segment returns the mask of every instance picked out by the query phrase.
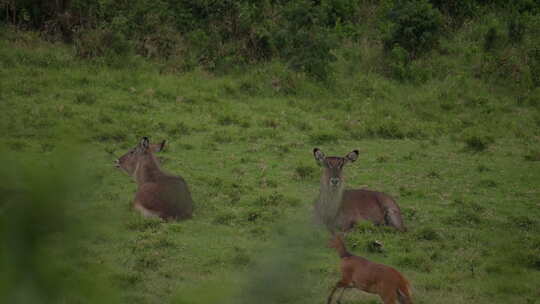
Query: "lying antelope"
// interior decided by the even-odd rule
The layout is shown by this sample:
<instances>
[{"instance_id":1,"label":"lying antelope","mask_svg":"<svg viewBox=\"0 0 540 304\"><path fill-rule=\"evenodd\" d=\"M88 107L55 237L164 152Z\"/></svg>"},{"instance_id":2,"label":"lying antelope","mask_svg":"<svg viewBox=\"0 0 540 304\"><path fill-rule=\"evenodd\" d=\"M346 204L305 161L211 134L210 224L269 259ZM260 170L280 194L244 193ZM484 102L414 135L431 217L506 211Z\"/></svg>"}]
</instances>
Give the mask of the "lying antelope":
<instances>
[{"instance_id":1,"label":"lying antelope","mask_svg":"<svg viewBox=\"0 0 540 304\"><path fill-rule=\"evenodd\" d=\"M162 150L165 143L165 141L158 145L151 145L147 137L143 137L140 143L134 148L116 160L116 166L121 169L134 178L138 186L134 201L134 208L138 210L145 216L157 216L163 219L185 219L192 217L193 207L193 202L186 182L182 177L170 175L161 171L159 164L153 152L158 150Z\"/></svg>"},{"instance_id":2,"label":"lying antelope","mask_svg":"<svg viewBox=\"0 0 540 304\"><path fill-rule=\"evenodd\" d=\"M347 250L341 237L337 234L329 241L329 247L336 249L341 259L341 273L342 277L332 290L327 300L327 304L331 304L334 293L340 288L342 288L342 292L338 298L337 303L340 303L341 299L346 288L356 288L363 291L374 294L378 294L385 304L395 304L397 302L401 304L412 304L410 287L409 283L400 272L391 267L381 264L372 262L364 258L350 254Z\"/></svg>"},{"instance_id":3,"label":"lying antelope","mask_svg":"<svg viewBox=\"0 0 540 304\"><path fill-rule=\"evenodd\" d=\"M317 148L313 150L315 160L323 167L323 171L320 182L320 194L314 205L316 219L327 227L332 232L338 230L345 231L349 230L360 220L368 220L378 225L382 224L392 226L401 231L407 230L404 226L400 209L392 197L384 193L365 189L345 190L345 184L343 174L343 168L347 163L356 161L359 154L358 149L349 153L344 157L326 157L322 151Z\"/></svg>"}]
</instances>

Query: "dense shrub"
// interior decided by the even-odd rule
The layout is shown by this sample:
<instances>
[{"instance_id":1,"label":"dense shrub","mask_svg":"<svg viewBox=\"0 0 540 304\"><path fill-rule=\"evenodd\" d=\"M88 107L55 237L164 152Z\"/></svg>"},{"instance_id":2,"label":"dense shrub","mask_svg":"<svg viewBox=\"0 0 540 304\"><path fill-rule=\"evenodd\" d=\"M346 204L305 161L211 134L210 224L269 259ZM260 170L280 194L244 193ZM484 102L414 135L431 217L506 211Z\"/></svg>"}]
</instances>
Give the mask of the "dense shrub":
<instances>
[{"instance_id":1,"label":"dense shrub","mask_svg":"<svg viewBox=\"0 0 540 304\"><path fill-rule=\"evenodd\" d=\"M358 18L357 14L360 7L359 1L339 0L325 0L321 1L314 1L316 2L320 2L320 7L325 19L324 24L331 27L341 24L354 23L358 22Z\"/></svg>"},{"instance_id":2,"label":"dense shrub","mask_svg":"<svg viewBox=\"0 0 540 304\"><path fill-rule=\"evenodd\" d=\"M49 39L74 43L77 55L82 58L114 57L112 61L135 53L159 62L164 72L181 72L199 67L215 73L231 71L246 65L278 61L302 77L309 77L321 80L333 79L334 62L339 49L349 48L356 62L347 62L347 69L354 72L358 64L369 64L377 72L381 66L393 77L400 80L424 81L430 76L424 66L411 64L415 59L438 46L440 37L451 27L459 26L466 20L479 17L486 12L495 13L500 22L491 30L485 31L484 48L488 51L505 51L505 47L520 47L520 56L512 56L509 64L500 64L507 70L525 62L530 65L515 69L522 77L515 77L521 82L538 83L536 57L532 47L538 34L540 3L532 0L505 1L463 0L397 0L375 1L325 0L225 0L221 1L165 0L136 0L128 1L106 0L0 0L0 22L13 24L20 28L38 30ZM288 90L284 80L279 79L275 87L283 92ZM493 53L489 65L507 57ZM442 54L449 49L439 48ZM370 51L358 50L369 47ZM381 53L379 45L386 51Z\"/></svg>"},{"instance_id":3,"label":"dense shrub","mask_svg":"<svg viewBox=\"0 0 540 304\"><path fill-rule=\"evenodd\" d=\"M531 49L528 53L529 65L531 76L532 83L534 87L540 87L540 47L539 47Z\"/></svg>"},{"instance_id":4,"label":"dense shrub","mask_svg":"<svg viewBox=\"0 0 540 304\"><path fill-rule=\"evenodd\" d=\"M276 29L273 42L275 46L280 52L280 56L288 61L289 65L296 70L302 71L319 79L326 79L330 73L330 63L336 59L330 51L336 47L336 42L329 29L324 26L325 21L330 22L327 12L310 0L303 0L299 1L291 1L284 7L282 18L286 25Z\"/></svg>"},{"instance_id":5,"label":"dense shrub","mask_svg":"<svg viewBox=\"0 0 540 304\"><path fill-rule=\"evenodd\" d=\"M511 43L516 44L521 43L525 34L526 30L526 27L524 18L520 15L515 14L517 15L515 15L511 17L510 18L507 25L508 29L508 38Z\"/></svg>"},{"instance_id":6,"label":"dense shrub","mask_svg":"<svg viewBox=\"0 0 540 304\"><path fill-rule=\"evenodd\" d=\"M97 0L85 1L81 0L57 1L45 4L37 0L26 0L22 1L5 0L5 5L0 7L1 17L6 21L49 32L60 31L71 40L75 35L77 55L86 59L126 53L130 48L143 56L165 60L183 61L184 68L200 65L210 70L226 70L236 66L270 60L276 57L285 58L290 67L319 79L325 79L330 73L330 64L334 59L331 50L337 47L333 32L339 32L344 36L349 34L356 19L358 4L352 1L314 1L308 0L286 1L261 1L245 0L207 1L137 0L131 1Z\"/></svg>"},{"instance_id":7,"label":"dense shrub","mask_svg":"<svg viewBox=\"0 0 540 304\"><path fill-rule=\"evenodd\" d=\"M488 31L486 33L484 37L484 42L483 46L484 50L489 52L493 50L499 45L501 40L501 36L498 31L496 27L490 27Z\"/></svg>"},{"instance_id":8,"label":"dense shrub","mask_svg":"<svg viewBox=\"0 0 540 304\"><path fill-rule=\"evenodd\" d=\"M387 23L383 24L382 30L385 49L390 51L397 46L403 48L408 52L411 60L422 54L429 51L438 45L442 29L442 17L439 11L433 7L427 0L420 0L404 1L396 0L386 13Z\"/></svg>"},{"instance_id":9,"label":"dense shrub","mask_svg":"<svg viewBox=\"0 0 540 304\"><path fill-rule=\"evenodd\" d=\"M490 144L491 145L495 141L493 137L489 135L473 133L471 133L464 138L464 141L466 145L465 150L467 151L476 152L480 152L486 150Z\"/></svg>"},{"instance_id":10,"label":"dense shrub","mask_svg":"<svg viewBox=\"0 0 540 304\"><path fill-rule=\"evenodd\" d=\"M524 0L504 1L500 0L497 4L506 11L510 11L515 12L521 14L525 13L536 14L540 14L540 2L533 0Z\"/></svg>"},{"instance_id":11,"label":"dense shrub","mask_svg":"<svg viewBox=\"0 0 540 304\"><path fill-rule=\"evenodd\" d=\"M75 41L75 48L78 56L84 58L111 57L127 55L131 52L131 44L122 33L117 32L107 29L98 28L98 29L87 30L81 33L78 36Z\"/></svg>"},{"instance_id":12,"label":"dense shrub","mask_svg":"<svg viewBox=\"0 0 540 304\"><path fill-rule=\"evenodd\" d=\"M478 14L479 10L479 5L478 1L474 0L430 0L431 4L445 15L449 17L448 19L451 27L458 27L462 25L466 20L472 18Z\"/></svg>"},{"instance_id":13,"label":"dense shrub","mask_svg":"<svg viewBox=\"0 0 540 304\"><path fill-rule=\"evenodd\" d=\"M427 78L426 72L420 68L416 65L410 59L409 54L406 50L399 46L395 46L395 47L391 49L386 58L388 62L389 73L391 77L401 81L407 81L415 83L420 83L424 82Z\"/></svg>"}]
</instances>

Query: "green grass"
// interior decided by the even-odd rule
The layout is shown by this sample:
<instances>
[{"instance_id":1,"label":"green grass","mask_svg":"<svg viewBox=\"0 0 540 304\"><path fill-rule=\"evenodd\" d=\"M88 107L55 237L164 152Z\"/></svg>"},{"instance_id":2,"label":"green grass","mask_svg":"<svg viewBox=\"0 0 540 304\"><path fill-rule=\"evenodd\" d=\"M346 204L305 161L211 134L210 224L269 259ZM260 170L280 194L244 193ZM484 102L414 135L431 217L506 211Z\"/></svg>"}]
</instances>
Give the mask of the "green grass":
<instances>
[{"instance_id":1,"label":"green grass","mask_svg":"<svg viewBox=\"0 0 540 304\"><path fill-rule=\"evenodd\" d=\"M301 75L284 72L279 62L253 68L245 73L215 77L200 70L180 75L161 74L152 64L136 58L111 66L75 59L69 49L28 38L0 39L0 141L5 151L29 167L44 167L68 145L75 149L89 188L76 199L67 199L68 212L86 220L79 224L92 226L69 256L57 262L68 277L75 268L86 283L103 285L123 303L214 303L218 302L323 303L331 287L339 278L337 254L326 247L327 236L306 223L311 219L310 207L318 192L319 172L311 152L316 145L328 155L343 155L358 147L361 158L346 169L349 187L365 186L396 196L410 231L404 234L362 223L346 239L351 252L398 268L412 283L416 303L538 303L540 275L540 161L540 115L538 103L520 103L513 92L496 88L478 78L454 59L441 57L451 69L448 77L438 77L422 83L397 83L372 70L349 71L337 78L332 90L311 82ZM194 219L171 224L143 218L129 207L136 187L129 177L111 166L114 159L135 145L141 136L148 136L154 141L168 139L167 151L159 154L164 171L182 175L189 183L196 206ZM348 290L345 303L378 303L376 297ZM53 242L43 245L44 252L62 251L63 243ZM369 248L374 239L384 243L381 252Z\"/></svg>"}]
</instances>

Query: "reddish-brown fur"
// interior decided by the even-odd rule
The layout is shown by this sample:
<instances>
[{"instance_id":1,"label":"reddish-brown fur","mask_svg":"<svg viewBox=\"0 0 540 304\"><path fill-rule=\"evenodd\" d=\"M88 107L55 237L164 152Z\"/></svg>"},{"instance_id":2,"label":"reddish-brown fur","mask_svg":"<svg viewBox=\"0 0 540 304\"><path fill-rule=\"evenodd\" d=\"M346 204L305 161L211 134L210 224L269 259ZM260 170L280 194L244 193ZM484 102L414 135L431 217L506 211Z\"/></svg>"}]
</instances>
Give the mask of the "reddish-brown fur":
<instances>
[{"instance_id":1,"label":"reddish-brown fur","mask_svg":"<svg viewBox=\"0 0 540 304\"><path fill-rule=\"evenodd\" d=\"M134 207L140 211L145 215L158 216L164 219L183 219L192 217L193 207L193 202L187 184L183 178L179 176L175 176L164 173L160 168L157 160L153 153L158 147L150 145L148 140L145 136L140 144L117 160L117 166L134 178L138 186L134 201ZM165 142L161 142L159 150L161 150Z\"/></svg>"},{"instance_id":2,"label":"reddish-brown fur","mask_svg":"<svg viewBox=\"0 0 540 304\"><path fill-rule=\"evenodd\" d=\"M358 157L358 151L354 150L344 157L326 157L323 152L316 148L313 151L316 161L323 167L323 172L321 177L320 192L319 196L315 204L315 213L320 222L324 224L333 232L337 230L348 231L360 220L368 220L376 224L392 226L401 231L405 231L400 208L392 197L384 193L365 189L345 190L345 179L343 175L343 168L347 163L355 161Z\"/></svg>"},{"instance_id":3,"label":"reddish-brown fur","mask_svg":"<svg viewBox=\"0 0 540 304\"><path fill-rule=\"evenodd\" d=\"M333 289L328 297L327 304L331 304L334 293L340 288L344 289L352 287L370 293L379 295L385 304L393 304L397 303L404 304L412 304L410 287L409 283L402 274L393 268L385 265L373 262L361 257L350 254L347 250L342 239L339 235L335 235L330 241L329 247L335 248L341 259L341 263L340 267L342 276ZM337 302L339 303L343 292L339 297Z\"/></svg>"}]
</instances>

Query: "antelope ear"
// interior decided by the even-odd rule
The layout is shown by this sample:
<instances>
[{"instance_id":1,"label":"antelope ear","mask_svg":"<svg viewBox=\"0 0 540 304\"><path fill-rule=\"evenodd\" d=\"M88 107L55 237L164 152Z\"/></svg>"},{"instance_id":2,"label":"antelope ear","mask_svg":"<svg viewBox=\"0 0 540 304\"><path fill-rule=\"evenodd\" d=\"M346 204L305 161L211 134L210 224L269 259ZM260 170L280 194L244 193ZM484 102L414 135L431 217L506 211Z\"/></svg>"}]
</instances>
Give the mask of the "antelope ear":
<instances>
[{"instance_id":1,"label":"antelope ear","mask_svg":"<svg viewBox=\"0 0 540 304\"><path fill-rule=\"evenodd\" d=\"M320 163L322 164L323 163L325 159L325 155L324 154L320 149L316 148L314 148L313 152L315 160Z\"/></svg>"},{"instance_id":2,"label":"antelope ear","mask_svg":"<svg viewBox=\"0 0 540 304\"><path fill-rule=\"evenodd\" d=\"M167 140L164 140L160 143L159 148L159 152L163 151L165 148Z\"/></svg>"},{"instance_id":3,"label":"antelope ear","mask_svg":"<svg viewBox=\"0 0 540 304\"><path fill-rule=\"evenodd\" d=\"M166 140L164 140L160 143L156 144L152 144L150 145L150 149L155 153L160 152L164 150L166 144Z\"/></svg>"},{"instance_id":4,"label":"antelope ear","mask_svg":"<svg viewBox=\"0 0 540 304\"><path fill-rule=\"evenodd\" d=\"M150 145L150 143L148 137L147 138L146 136L142 138L140 143L140 147L144 150L148 149Z\"/></svg>"},{"instance_id":5,"label":"antelope ear","mask_svg":"<svg viewBox=\"0 0 540 304\"><path fill-rule=\"evenodd\" d=\"M333 231L335 232L331 232L331 238L330 238L328 243L328 247L333 248L331 247L335 247L335 244L341 242L343 242L343 238L341 233L337 232Z\"/></svg>"},{"instance_id":6,"label":"antelope ear","mask_svg":"<svg viewBox=\"0 0 540 304\"><path fill-rule=\"evenodd\" d=\"M357 150L353 150L352 152L348 153L345 157L348 161L353 162L357 160L359 155L359 151Z\"/></svg>"},{"instance_id":7,"label":"antelope ear","mask_svg":"<svg viewBox=\"0 0 540 304\"><path fill-rule=\"evenodd\" d=\"M336 233L335 235L335 239L340 243L344 244L345 243L344 240L344 233Z\"/></svg>"}]
</instances>

